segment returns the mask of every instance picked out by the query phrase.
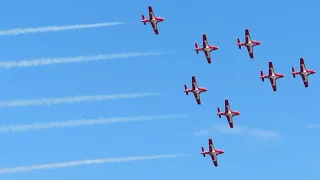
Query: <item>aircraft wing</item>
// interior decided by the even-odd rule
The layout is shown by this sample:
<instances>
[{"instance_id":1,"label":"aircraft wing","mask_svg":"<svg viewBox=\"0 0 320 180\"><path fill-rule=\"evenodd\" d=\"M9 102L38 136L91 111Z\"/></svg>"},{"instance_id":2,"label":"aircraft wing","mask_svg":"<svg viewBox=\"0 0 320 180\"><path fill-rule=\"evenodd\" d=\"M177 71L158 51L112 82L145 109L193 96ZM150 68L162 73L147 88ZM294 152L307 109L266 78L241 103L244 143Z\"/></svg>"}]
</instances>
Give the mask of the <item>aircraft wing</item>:
<instances>
[{"instance_id":1,"label":"aircraft wing","mask_svg":"<svg viewBox=\"0 0 320 180\"><path fill-rule=\"evenodd\" d=\"M200 94L198 93L193 93L197 102L197 104L201 105L199 104L201 104Z\"/></svg>"},{"instance_id":2,"label":"aircraft wing","mask_svg":"<svg viewBox=\"0 0 320 180\"><path fill-rule=\"evenodd\" d=\"M272 78L269 78L273 89L273 91L277 91L276 80Z\"/></svg>"},{"instance_id":3,"label":"aircraft wing","mask_svg":"<svg viewBox=\"0 0 320 180\"><path fill-rule=\"evenodd\" d=\"M214 149L214 145L212 139L209 139L209 152L212 152Z\"/></svg>"},{"instance_id":4,"label":"aircraft wing","mask_svg":"<svg viewBox=\"0 0 320 180\"><path fill-rule=\"evenodd\" d=\"M158 29L157 22L150 21L151 24L156 35L157 34L158 36L159 32ZM149 11L149 20L151 20L155 19L155 16L153 10L151 6L148 7Z\"/></svg>"},{"instance_id":5,"label":"aircraft wing","mask_svg":"<svg viewBox=\"0 0 320 180\"><path fill-rule=\"evenodd\" d=\"M233 128L234 127L233 122L233 121L232 117L228 116L226 116L229 124L230 128Z\"/></svg>"},{"instance_id":6,"label":"aircraft wing","mask_svg":"<svg viewBox=\"0 0 320 180\"><path fill-rule=\"evenodd\" d=\"M273 63L271 62L269 62L269 76L270 76L274 74L274 70Z\"/></svg>"},{"instance_id":7,"label":"aircraft wing","mask_svg":"<svg viewBox=\"0 0 320 180\"><path fill-rule=\"evenodd\" d=\"M250 40L251 42L250 34L248 29L245 29L245 41L246 45Z\"/></svg>"},{"instance_id":8,"label":"aircraft wing","mask_svg":"<svg viewBox=\"0 0 320 180\"><path fill-rule=\"evenodd\" d=\"M208 63L211 64L211 53L206 51L204 51L204 53L206 57Z\"/></svg>"},{"instance_id":9,"label":"aircraft wing","mask_svg":"<svg viewBox=\"0 0 320 180\"><path fill-rule=\"evenodd\" d=\"M150 22L152 26L155 33L156 34L157 34L158 36L159 32L158 28L157 23L153 22Z\"/></svg>"},{"instance_id":10,"label":"aircraft wing","mask_svg":"<svg viewBox=\"0 0 320 180\"><path fill-rule=\"evenodd\" d=\"M228 100L225 100L225 113L227 113L231 111L230 108L230 106ZM229 124L230 128L233 128L233 122L232 117L228 116L226 116Z\"/></svg>"},{"instance_id":11,"label":"aircraft wing","mask_svg":"<svg viewBox=\"0 0 320 180\"><path fill-rule=\"evenodd\" d=\"M192 76L192 90L194 90L198 88L198 87L195 76ZM201 104L200 94L198 93L194 93L196 92L193 93L197 102L197 104Z\"/></svg>"},{"instance_id":12,"label":"aircraft wing","mask_svg":"<svg viewBox=\"0 0 320 180\"><path fill-rule=\"evenodd\" d=\"M228 113L230 110L230 106L228 100L225 100L225 113Z\"/></svg>"},{"instance_id":13,"label":"aircraft wing","mask_svg":"<svg viewBox=\"0 0 320 180\"><path fill-rule=\"evenodd\" d=\"M216 155L210 154L211 158L213 162L216 167L218 166L217 157Z\"/></svg>"},{"instance_id":14,"label":"aircraft wing","mask_svg":"<svg viewBox=\"0 0 320 180\"><path fill-rule=\"evenodd\" d=\"M203 48L206 48L208 46L208 42L206 34L203 34ZM211 64L211 53L206 51L204 51L204 53L206 57L208 63Z\"/></svg>"},{"instance_id":15,"label":"aircraft wing","mask_svg":"<svg viewBox=\"0 0 320 180\"><path fill-rule=\"evenodd\" d=\"M208 42L206 34L203 34L203 48L207 47L208 46Z\"/></svg>"},{"instance_id":16,"label":"aircraft wing","mask_svg":"<svg viewBox=\"0 0 320 180\"><path fill-rule=\"evenodd\" d=\"M302 72L306 70L306 65L305 67L304 59L302 58L300 58L300 72ZM308 87L308 76L306 76L302 74L301 75L302 79L305 87Z\"/></svg>"},{"instance_id":17,"label":"aircraft wing","mask_svg":"<svg viewBox=\"0 0 320 180\"><path fill-rule=\"evenodd\" d=\"M208 39L206 34L204 34L203 33L202 38L203 43L202 48L207 48L205 47L209 46ZM206 56L208 63L211 64L211 53L206 51L203 51Z\"/></svg>"},{"instance_id":18,"label":"aircraft wing","mask_svg":"<svg viewBox=\"0 0 320 180\"><path fill-rule=\"evenodd\" d=\"M305 87L308 87L308 76L301 74L302 79Z\"/></svg>"},{"instance_id":19,"label":"aircraft wing","mask_svg":"<svg viewBox=\"0 0 320 180\"><path fill-rule=\"evenodd\" d=\"M254 58L253 47L249 46L246 46L250 57L251 58L253 59Z\"/></svg>"},{"instance_id":20,"label":"aircraft wing","mask_svg":"<svg viewBox=\"0 0 320 180\"><path fill-rule=\"evenodd\" d=\"M275 75L274 70L273 63L271 62L269 62L269 76L273 75L274 73ZM276 79L270 78L269 77L273 90L276 91L277 91L276 83Z\"/></svg>"},{"instance_id":21,"label":"aircraft wing","mask_svg":"<svg viewBox=\"0 0 320 180\"><path fill-rule=\"evenodd\" d=\"M303 58L300 58L300 72L303 72L305 69L306 71L306 69L305 65L304 60Z\"/></svg>"},{"instance_id":22,"label":"aircraft wing","mask_svg":"<svg viewBox=\"0 0 320 180\"><path fill-rule=\"evenodd\" d=\"M192 76L192 90L195 90L197 87L198 89L198 87L195 76Z\"/></svg>"},{"instance_id":23,"label":"aircraft wing","mask_svg":"<svg viewBox=\"0 0 320 180\"><path fill-rule=\"evenodd\" d=\"M155 16L153 10L151 6L148 7L149 13L149 18L150 20L155 19Z\"/></svg>"}]
</instances>

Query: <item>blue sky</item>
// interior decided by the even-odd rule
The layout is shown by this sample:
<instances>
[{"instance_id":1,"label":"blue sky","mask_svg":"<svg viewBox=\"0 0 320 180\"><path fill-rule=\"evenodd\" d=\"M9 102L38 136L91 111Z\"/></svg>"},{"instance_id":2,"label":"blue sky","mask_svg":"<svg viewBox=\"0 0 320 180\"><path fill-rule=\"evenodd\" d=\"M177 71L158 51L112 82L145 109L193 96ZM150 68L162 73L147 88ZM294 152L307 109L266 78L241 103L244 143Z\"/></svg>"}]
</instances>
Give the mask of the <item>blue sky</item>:
<instances>
[{"instance_id":1,"label":"blue sky","mask_svg":"<svg viewBox=\"0 0 320 180\"><path fill-rule=\"evenodd\" d=\"M115 178L119 180L133 178L161 180L178 178L187 180L213 178L218 179L302 179L318 179L319 155L318 128L308 128L307 124L320 124L313 112L317 112L319 81L319 73L309 77L309 88L305 89L300 77L294 79L290 73L292 65L298 70L300 57L304 57L307 68L316 70L320 69L318 61L318 47L320 26L316 23L319 16L317 9L319 3L308 1L256 1L250 0L245 3L238 1L196 1L184 2L148 1L148 3L128 1L65 1L59 0L48 2L36 0L32 2L20 2L19 7L15 1L3 0L0 9L1 30L58 25L59 26L108 22L129 22L127 24L101 28L30 34L0 37L0 61L17 61L30 59L83 56L101 54L156 51L169 52L158 56L139 57L92 62L60 64L27 68L0 69L0 80L1 86L0 101L105 94L157 92L164 95L130 99L111 100L88 103L61 104L50 106L40 106L0 108L1 125L40 123L78 119L85 119L149 115L188 114L187 118L109 124L0 134L0 168L4 168L87 159L168 154L189 154L185 157L117 163L35 171L23 173L1 174L1 179L11 180L28 179L36 180L71 179L83 180L91 178L96 180ZM225 98L229 100L232 109L240 111L241 115L235 118L235 130L230 132L220 127L228 125L225 118L219 119L216 115L216 107L223 107ZM261 45L255 48L255 59L251 61L245 49L239 50L236 45L236 37L244 40L244 28L250 29L252 39L262 41ZM202 33L206 33L210 44L219 46L219 50L212 53L212 64L208 65L202 52L197 55L193 49L194 43L201 43ZM278 92L273 92L269 81L262 83L259 78L260 70L267 72L269 60L274 63L275 71L284 74L285 78L278 80ZM165 17L165 22L159 24L160 36L155 36L149 24L145 26L140 22L141 14L147 15L147 5L152 5L156 16ZM208 138L213 138L217 148L225 150L225 154L218 157L219 167L215 168L209 158L204 158L200 155L201 145L207 148ZM199 85L208 88L208 92L202 94L202 105L198 106L192 96L183 94L183 84L191 85L191 78L194 74ZM201 130L208 134L194 135Z\"/></svg>"}]
</instances>

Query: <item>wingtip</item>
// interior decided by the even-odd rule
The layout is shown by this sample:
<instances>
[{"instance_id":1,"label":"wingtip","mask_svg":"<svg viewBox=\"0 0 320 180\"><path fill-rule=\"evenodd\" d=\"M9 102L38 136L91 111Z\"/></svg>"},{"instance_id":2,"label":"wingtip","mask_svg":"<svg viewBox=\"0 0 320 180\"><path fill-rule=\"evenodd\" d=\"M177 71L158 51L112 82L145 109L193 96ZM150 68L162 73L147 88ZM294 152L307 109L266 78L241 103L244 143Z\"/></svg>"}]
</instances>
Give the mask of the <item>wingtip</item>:
<instances>
[{"instance_id":1,"label":"wingtip","mask_svg":"<svg viewBox=\"0 0 320 180\"><path fill-rule=\"evenodd\" d=\"M304 58L300 58L300 63L303 64L304 64Z\"/></svg>"}]
</instances>

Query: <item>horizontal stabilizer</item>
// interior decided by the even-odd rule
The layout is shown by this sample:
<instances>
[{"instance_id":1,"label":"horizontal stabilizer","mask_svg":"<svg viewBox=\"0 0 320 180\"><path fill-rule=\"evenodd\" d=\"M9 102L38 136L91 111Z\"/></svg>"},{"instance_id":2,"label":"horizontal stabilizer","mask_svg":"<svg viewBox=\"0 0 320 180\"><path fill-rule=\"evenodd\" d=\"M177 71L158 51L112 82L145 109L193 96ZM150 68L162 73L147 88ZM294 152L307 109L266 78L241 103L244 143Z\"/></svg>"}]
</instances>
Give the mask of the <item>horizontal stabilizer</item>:
<instances>
[{"instance_id":1,"label":"horizontal stabilizer","mask_svg":"<svg viewBox=\"0 0 320 180\"><path fill-rule=\"evenodd\" d=\"M184 91L186 94L187 95L188 95L187 86L188 85L184 85Z\"/></svg>"},{"instance_id":2,"label":"horizontal stabilizer","mask_svg":"<svg viewBox=\"0 0 320 180\"><path fill-rule=\"evenodd\" d=\"M241 49L241 42L239 38L237 38L237 44L239 49Z\"/></svg>"},{"instance_id":3,"label":"horizontal stabilizer","mask_svg":"<svg viewBox=\"0 0 320 180\"><path fill-rule=\"evenodd\" d=\"M296 77L295 70L293 66L292 68L292 72L294 79Z\"/></svg>"}]
</instances>

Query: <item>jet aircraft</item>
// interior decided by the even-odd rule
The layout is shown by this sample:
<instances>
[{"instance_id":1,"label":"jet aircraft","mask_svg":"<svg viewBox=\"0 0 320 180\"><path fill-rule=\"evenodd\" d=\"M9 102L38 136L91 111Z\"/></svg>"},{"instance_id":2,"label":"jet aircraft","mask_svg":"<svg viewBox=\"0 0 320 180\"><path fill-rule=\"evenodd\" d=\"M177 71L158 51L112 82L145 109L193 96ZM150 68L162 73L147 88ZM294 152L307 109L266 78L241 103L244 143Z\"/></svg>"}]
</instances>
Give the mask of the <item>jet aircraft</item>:
<instances>
[{"instance_id":1,"label":"jet aircraft","mask_svg":"<svg viewBox=\"0 0 320 180\"><path fill-rule=\"evenodd\" d=\"M192 76L192 89L188 89L187 85L184 85L184 91L186 94L187 96L189 92L192 92L194 95L196 100L199 105L201 104L200 94L203 92L206 92L207 90L206 88L198 87L195 76Z\"/></svg>"},{"instance_id":2,"label":"jet aircraft","mask_svg":"<svg viewBox=\"0 0 320 180\"><path fill-rule=\"evenodd\" d=\"M292 68L292 72L294 79L296 76L297 75L301 75L303 82L305 87L307 88L309 83L308 82L308 77L310 74L314 74L317 73L313 70L310 70L306 69L305 62L304 64L304 59L302 58L300 58L300 72L295 72L295 70L293 66Z\"/></svg>"},{"instance_id":3,"label":"jet aircraft","mask_svg":"<svg viewBox=\"0 0 320 180\"><path fill-rule=\"evenodd\" d=\"M151 6L148 7L149 13L149 19L146 19L144 15L142 15L142 21L140 21L144 23L145 26L147 22L150 22L156 35L160 34L159 33L158 26L157 24L160 22L164 21L164 18L160 17L156 17L154 14L153 10Z\"/></svg>"},{"instance_id":4,"label":"jet aircraft","mask_svg":"<svg viewBox=\"0 0 320 180\"><path fill-rule=\"evenodd\" d=\"M240 50L242 46L246 46L248 52L251 59L255 58L254 57L254 53L253 48L255 46L257 46L261 44L261 42L255 40L251 40L249 30L247 29L245 29L245 42L241 42L239 38L237 40L238 43L237 44Z\"/></svg>"},{"instance_id":5,"label":"jet aircraft","mask_svg":"<svg viewBox=\"0 0 320 180\"><path fill-rule=\"evenodd\" d=\"M273 63L271 62L269 62L269 75L264 75L263 71L260 72L260 77L264 83L264 78L269 78L273 89L273 91L277 91L276 79L277 80L279 78L283 78L284 76L284 75L279 73L275 73L274 70Z\"/></svg>"},{"instance_id":6,"label":"jet aircraft","mask_svg":"<svg viewBox=\"0 0 320 180\"><path fill-rule=\"evenodd\" d=\"M233 121L233 117L241 114L239 113L241 112L231 110L229 103L229 101L227 100L225 100L225 112L221 112L219 107L217 108L218 110L218 114L217 114L221 119L222 115L226 116L230 127L231 128L235 127L234 126Z\"/></svg>"},{"instance_id":7,"label":"jet aircraft","mask_svg":"<svg viewBox=\"0 0 320 180\"><path fill-rule=\"evenodd\" d=\"M215 149L212 139L209 139L209 151L205 151L204 147L202 147L202 151L201 153L203 156L204 158L207 154L210 155L214 165L215 166L217 167L218 165L217 156L224 153L224 151L219 149Z\"/></svg>"},{"instance_id":8,"label":"jet aircraft","mask_svg":"<svg viewBox=\"0 0 320 180\"><path fill-rule=\"evenodd\" d=\"M199 51L203 51L207 59L208 64L211 64L211 51L214 51L220 49L216 46L213 46L208 44L207 35L205 34L203 34L203 46L201 49L196 42L195 44L195 50L198 55Z\"/></svg>"}]
</instances>

